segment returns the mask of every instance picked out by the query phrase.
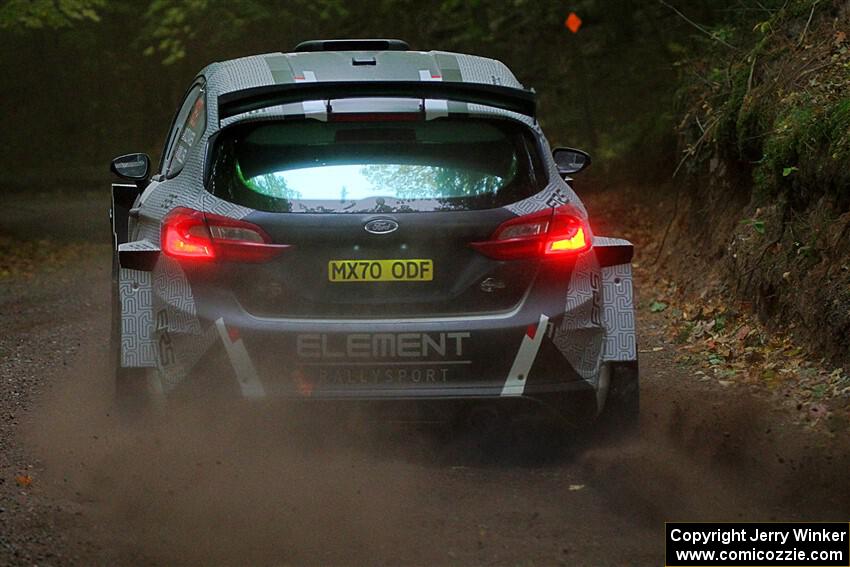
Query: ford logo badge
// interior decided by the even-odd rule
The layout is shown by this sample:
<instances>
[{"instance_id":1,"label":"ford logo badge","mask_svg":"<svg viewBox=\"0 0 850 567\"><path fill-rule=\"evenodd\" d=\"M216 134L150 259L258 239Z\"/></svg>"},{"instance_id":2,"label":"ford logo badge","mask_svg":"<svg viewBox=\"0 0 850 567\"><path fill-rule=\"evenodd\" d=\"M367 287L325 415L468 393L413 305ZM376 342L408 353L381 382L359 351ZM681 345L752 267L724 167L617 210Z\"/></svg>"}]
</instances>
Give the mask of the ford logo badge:
<instances>
[{"instance_id":1,"label":"ford logo badge","mask_svg":"<svg viewBox=\"0 0 850 567\"><path fill-rule=\"evenodd\" d=\"M371 234L386 234L391 233L397 230L399 226L397 222L391 219L380 218L368 221L364 226L364 229Z\"/></svg>"}]
</instances>

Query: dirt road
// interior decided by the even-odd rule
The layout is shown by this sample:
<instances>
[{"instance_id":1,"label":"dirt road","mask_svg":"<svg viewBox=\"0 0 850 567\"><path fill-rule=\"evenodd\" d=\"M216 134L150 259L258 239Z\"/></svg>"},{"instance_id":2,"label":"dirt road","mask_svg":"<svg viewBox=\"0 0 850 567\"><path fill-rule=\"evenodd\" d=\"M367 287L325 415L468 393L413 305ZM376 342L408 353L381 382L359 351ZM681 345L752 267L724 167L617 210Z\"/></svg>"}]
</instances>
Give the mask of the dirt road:
<instances>
[{"instance_id":1,"label":"dirt road","mask_svg":"<svg viewBox=\"0 0 850 567\"><path fill-rule=\"evenodd\" d=\"M557 450L539 449L550 440L529 436L523 451L513 443L481 450L472 439L447 440L431 432L376 426L353 429L346 424L315 429L274 410L224 412L200 409L169 416L145 428L124 425L111 412L111 386L106 369L109 310L109 249L97 244L75 259L73 268L0 281L0 529L0 565L178 564L663 565L663 521L755 520L847 520L850 513L848 442L801 429L782 411L752 397L746 389L699 379L674 361L675 346L664 342L658 320L644 307L639 311L643 418L641 439L620 446L570 443ZM88 239L104 221L102 202L75 204L47 223L36 216L26 223L4 206L18 239L49 233L57 221L66 238Z\"/></svg>"}]
</instances>

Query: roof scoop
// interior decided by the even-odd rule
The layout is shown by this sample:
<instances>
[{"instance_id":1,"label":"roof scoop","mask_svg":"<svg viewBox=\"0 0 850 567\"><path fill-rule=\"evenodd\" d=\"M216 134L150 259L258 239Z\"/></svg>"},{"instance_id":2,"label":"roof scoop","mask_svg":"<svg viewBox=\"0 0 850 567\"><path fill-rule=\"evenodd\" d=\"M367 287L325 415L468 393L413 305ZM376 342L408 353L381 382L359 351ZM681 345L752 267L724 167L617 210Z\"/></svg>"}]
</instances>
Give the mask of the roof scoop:
<instances>
[{"instance_id":1,"label":"roof scoop","mask_svg":"<svg viewBox=\"0 0 850 567\"><path fill-rule=\"evenodd\" d=\"M295 46L294 52L316 52L339 51L409 51L410 47L408 43L402 40L394 39L339 39L335 40L311 40L302 42Z\"/></svg>"}]
</instances>

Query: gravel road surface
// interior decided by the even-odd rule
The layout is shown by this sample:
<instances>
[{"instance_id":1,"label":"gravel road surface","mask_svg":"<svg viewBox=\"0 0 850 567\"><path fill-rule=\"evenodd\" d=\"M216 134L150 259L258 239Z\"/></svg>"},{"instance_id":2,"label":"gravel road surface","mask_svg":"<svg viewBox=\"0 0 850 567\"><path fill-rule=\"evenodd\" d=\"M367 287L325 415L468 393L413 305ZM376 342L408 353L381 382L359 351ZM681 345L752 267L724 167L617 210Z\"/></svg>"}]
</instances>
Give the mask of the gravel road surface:
<instances>
[{"instance_id":1,"label":"gravel road surface","mask_svg":"<svg viewBox=\"0 0 850 567\"><path fill-rule=\"evenodd\" d=\"M800 427L782 410L751 395L746 388L697 379L692 369L674 363L675 350L646 308L639 311L643 413L641 438L624 444L570 440L551 450L552 436L533 432L515 441L485 445L473 435L448 440L435 432L372 424L304 422L280 408L188 408L147 423L127 424L114 416L107 360L109 330L109 252L104 200L63 197L38 201L50 213L40 216L21 198L7 198L0 222L18 240L48 237L96 242L64 269L48 266L31 276L0 279L0 565L356 564L385 565L663 565L663 521L762 520L849 520L848 442Z\"/></svg>"}]
</instances>

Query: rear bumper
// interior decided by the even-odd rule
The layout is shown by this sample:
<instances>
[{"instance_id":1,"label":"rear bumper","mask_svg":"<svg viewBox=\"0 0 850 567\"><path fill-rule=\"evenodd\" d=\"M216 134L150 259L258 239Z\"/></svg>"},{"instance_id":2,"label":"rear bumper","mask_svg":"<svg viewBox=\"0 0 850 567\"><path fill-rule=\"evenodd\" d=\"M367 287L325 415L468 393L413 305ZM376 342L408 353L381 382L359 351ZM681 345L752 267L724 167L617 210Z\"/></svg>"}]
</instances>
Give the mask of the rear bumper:
<instances>
[{"instance_id":1,"label":"rear bumper","mask_svg":"<svg viewBox=\"0 0 850 567\"><path fill-rule=\"evenodd\" d=\"M313 387L309 381L295 382L275 381L264 375L262 392L248 389L223 351L215 350L209 352L188 377L175 388L171 395L191 400L208 395L226 403L244 403L275 407L279 404L289 412L302 412L306 415L332 415L353 413L380 421L452 423L466 420L479 413L500 416L498 418L556 420L574 427L589 423L596 418L599 409L598 390L590 383L581 379L548 383L529 383L521 394L504 395L502 378L482 379L479 386L413 384L392 387L358 384L332 388Z\"/></svg>"},{"instance_id":2,"label":"rear bumper","mask_svg":"<svg viewBox=\"0 0 850 567\"><path fill-rule=\"evenodd\" d=\"M562 343L567 332L570 341L598 363L604 336L603 325L591 321L558 334L565 312L572 265L560 264L541 269L523 300L511 311L450 317L329 319L258 317L246 311L229 291L196 279L192 284L195 300L194 326L181 334L180 321L187 319L175 306L157 320L158 343L163 343L162 329L169 329L168 341L175 353L178 371L164 370L176 378L197 367L230 368L234 374L242 396L329 399L392 399L518 397L526 394L575 392L595 383L597 367L581 375L555 344L556 333ZM209 359L219 360L210 366L202 363ZM173 384L168 380L164 389L169 390Z\"/></svg>"},{"instance_id":3,"label":"rear bumper","mask_svg":"<svg viewBox=\"0 0 850 567\"><path fill-rule=\"evenodd\" d=\"M275 381L263 375L261 390L254 389L254 385L244 383L244 376L240 377L224 349L214 348L209 350L189 375L176 386L171 394L190 401L211 397L219 402L259 404L264 408L269 404L283 404L287 412L302 412L306 415L356 415L380 421L452 423L474 420L479 413L492 418L528 421L532 419L560 422L570 427L582 427L595 421L603 404L607 413L620 411L604 401L604 396L610 397L625 381L637 388L637 362L607 363L611 383L609 388L601 388L583 379L536 383L532 378L520 394L505 395L500 378L471 387L418 384L390 388L364 384L357 384L327 389L315 387L308 381L297 382ZM280 376L286 376L287 368L282 368Z\"/></svg>"},{"instance_id":4,"label":"rear bumper","mask_svg":"<svg viewBox=\"0 0 850 567\"><path fill-rule=\"evenodd\" d=\"M375 322L346 323L341 332L337 323L298 326L297 330L262 327L240 328L220 318L210 324L215 330L215 336L188 378L190 382L200 375L225 371L237 386L242 397L269 397L331 399L401 399L506 397L542 394L558 394L583 390L589 387L551 343L552 319L539 314L533 323L527 324L522 320L494 327L492 321ZM585 336L582 340L602 340Z\"/></svg>"},{"instance_id":5,"label":"rear bumper","mask_svg":"<svg viewBox=\"0 0 850 567\"><path fill-rule=\"evenodd\" d=\"M258 317L245 310L231 292L189 274L182 280L191 286L191 300L169 293L175 286L154 286L154 328L152 334L163 393L196 388L228 391L235 397L256 399L443 402L517 399L556 408L560 414L595 415L605 399L603 368L613 353L618 361L635 359L628 349L617 349L620 339L634 341L633 331L609 323L631 319L630 271L601 270L594 254L589 252L570 264L551 264L540 270L528 292L515 308L506 312L449 317L389 318L326 319Z\"/></svg>"}]
</instances>

